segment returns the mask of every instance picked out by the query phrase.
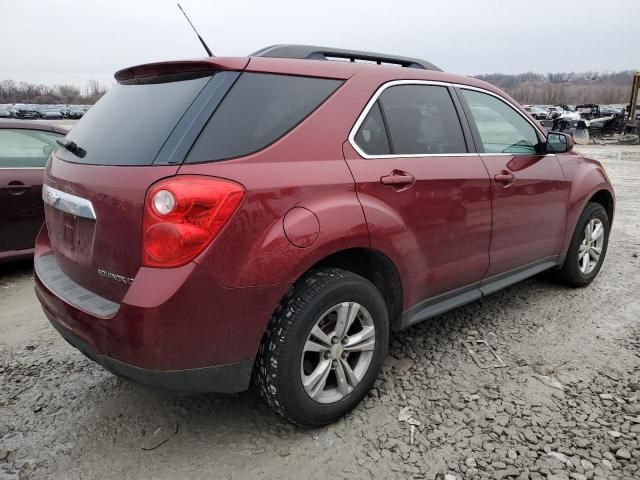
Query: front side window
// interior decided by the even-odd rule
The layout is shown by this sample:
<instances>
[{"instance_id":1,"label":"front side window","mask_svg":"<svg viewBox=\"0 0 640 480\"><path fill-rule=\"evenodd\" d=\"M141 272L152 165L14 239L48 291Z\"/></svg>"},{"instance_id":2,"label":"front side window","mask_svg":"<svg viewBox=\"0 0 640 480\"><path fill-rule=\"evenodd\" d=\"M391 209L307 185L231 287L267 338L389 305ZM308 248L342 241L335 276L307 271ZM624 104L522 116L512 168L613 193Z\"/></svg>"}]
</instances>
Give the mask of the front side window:
<instances>
[{"instance_id":1,"label":"front side window","mask_svg":"<svg viewBox=\"0 0 640 480\"><path fill-rule=\"evenodd\" d=\"M539 140L534 127L521 115L503 101L491 95L472 90L462 89L462 93L468 104L476 124L485 153L500 153L529 154L536 153Z\"/></svg>"},{"instance_id":2,"label":"front side window","mask_svg":"<svg viewBox=\"0 0 640 480\"><path fill-rule=\"evenodd\" d=\"M56 139L61 139L63 135L51 132L23 129L0 129L0 168L35 168L44 167L50 154L57 147Z\"/></svg>"},{"instance_id":3,"label":"front side window","mask_svg":"<svg viewBox=\"0 0 640 480\"><path fill-rule=\"evenodd\" d=\"M206 125L186 158L185 162L192 163L219 160L238 157L250 154L262 149L279 139L305 119L339 87L341 81L332 79L257 73L243 73L226 96Z\"/></svg>"}]
</instances>

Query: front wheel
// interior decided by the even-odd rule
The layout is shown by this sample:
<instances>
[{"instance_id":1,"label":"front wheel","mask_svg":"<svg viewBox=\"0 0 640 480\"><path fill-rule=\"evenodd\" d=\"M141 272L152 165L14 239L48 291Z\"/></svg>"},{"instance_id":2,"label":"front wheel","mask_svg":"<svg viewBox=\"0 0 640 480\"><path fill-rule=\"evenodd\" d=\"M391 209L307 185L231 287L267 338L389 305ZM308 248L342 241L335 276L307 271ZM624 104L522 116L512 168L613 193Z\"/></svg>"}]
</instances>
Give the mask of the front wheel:
<instances>
[{"instance_id":1,"label":"front wheel","mask_svg":"<svg viewBox=\"0 0 640 480\"><path fill-rule=\"evenodd\" d=\"M597 203L589 202L582 213L578 222L562 267L557 272L558 279L569 286L580 287L585 286L592 282L600 270L606 254L610 230L610 222L606 211L603 206Z\"/></svg>"},{"instance_id":2,"label":"front wheel","mask_svg":"<svg viewBox=\"0 0 640 480\"><path fill-rule=\"evenodd\" d=\"M383 364L388 342L388 314L383 297L373 284L361 276L339 269L329 268L310 272L291 289L274 314L263 338L256 361L253 378L262 396L271 407L293 423L304 426L320 426L336 421L357 406L373 384Z\"/></svg>"}]
</instances>

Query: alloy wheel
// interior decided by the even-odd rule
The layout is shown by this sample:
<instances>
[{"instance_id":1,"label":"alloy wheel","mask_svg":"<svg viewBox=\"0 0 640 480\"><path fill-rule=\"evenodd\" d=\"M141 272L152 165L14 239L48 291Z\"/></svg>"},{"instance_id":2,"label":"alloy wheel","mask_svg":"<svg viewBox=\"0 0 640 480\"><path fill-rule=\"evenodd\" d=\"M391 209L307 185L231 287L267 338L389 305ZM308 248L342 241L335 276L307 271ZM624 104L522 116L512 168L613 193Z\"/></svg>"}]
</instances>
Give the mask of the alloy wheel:
<instances>
[{"instance_id":1,"label":"alloy wheel","mask_svg":"<svg viewBox=\"0 0 640 480\"><path fill-rule=\"evenodd\" d=\"M605 237L604 226L601 220L597 218L592 218L587 224L584 231L584 236L579 248L578 255L578 263L581 272L586 275L592 272L598 264L602 251Z\"/></svg>"},{"instance_id":2,"label":"alloy wheel","mask_svg":"<svg viewBox=\"0 0 640 480\"><path fill-rule=\"evenodd\" d=\"M365 307L355 302L343 302L332 307L321 316L312 329L304 345L301 361L301 377L303 386L307 394L314 400L320 403L334 403L341 400L350 394L363 379L369 368L375 347L375 327L372 317Z\"/></svg>"}]
</instances>

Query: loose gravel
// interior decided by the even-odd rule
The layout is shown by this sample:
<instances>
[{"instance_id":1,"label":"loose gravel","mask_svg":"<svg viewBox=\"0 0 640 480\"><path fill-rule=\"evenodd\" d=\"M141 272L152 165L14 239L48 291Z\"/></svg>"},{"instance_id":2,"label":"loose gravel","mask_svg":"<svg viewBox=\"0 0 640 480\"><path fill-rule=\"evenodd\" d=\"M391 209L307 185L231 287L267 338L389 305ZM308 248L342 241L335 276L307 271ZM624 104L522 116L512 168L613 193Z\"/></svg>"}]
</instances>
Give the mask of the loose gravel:
<instances>
[{"instance_id":1,"label":"loose gravel","mask_svg":"<svg viewBox=\"0 0 640 480\"><path fill-rule=\"evenodd\" d=\"M577 290L555 285L542 275L394 335L385 367L374 389L355 411L334 425L310 431L290 425L268 409L255 394L175 396L143 389L111 376L64 342L46 323L32 292L33 280L29 264L4 265L0 278L0 479L53 478L133 478L137 479L214 478L288 478L545 479L640 479L640 225L640 147L607 146L580 147L581 151L603 161L616 189L618 205L606 261L597 280L589 287ZM497 362L480 340L485 340L505 363L504 367L479 368L464 345L473 345L481 362Z\"/></svg>"}]
</instances>

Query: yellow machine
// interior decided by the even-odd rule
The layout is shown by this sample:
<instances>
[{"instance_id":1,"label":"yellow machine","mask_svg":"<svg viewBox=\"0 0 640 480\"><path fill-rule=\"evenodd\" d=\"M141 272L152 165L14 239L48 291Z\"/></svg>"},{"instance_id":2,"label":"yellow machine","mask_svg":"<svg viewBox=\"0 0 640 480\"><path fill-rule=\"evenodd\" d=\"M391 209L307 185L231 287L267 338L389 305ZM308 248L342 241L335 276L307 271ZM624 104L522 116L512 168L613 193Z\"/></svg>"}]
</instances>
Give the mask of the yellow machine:
<instances>
[{"instance_id":1,"label":"yellow machine","mask_svg":"<svg viewBox=\"0 0 640 480\"><path fill-rule=\"evenodd\" d=\"M629 104L629 109L628 114L624 128L624 136L631 135L640 136L640 119L638 119L638 105L640 86L640 71L637 71L634 76L632 84L631 96Z\"/></svg>"}]
</instances>

